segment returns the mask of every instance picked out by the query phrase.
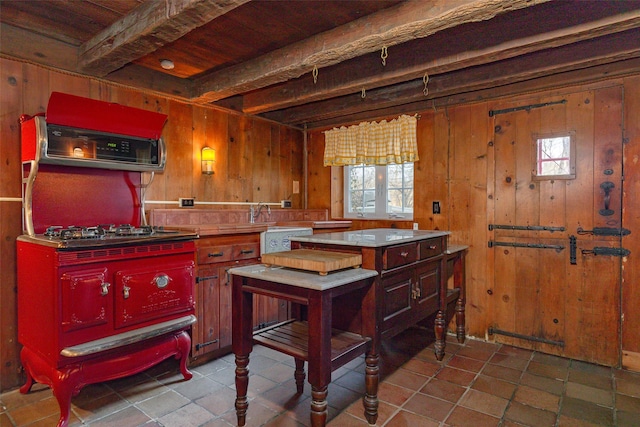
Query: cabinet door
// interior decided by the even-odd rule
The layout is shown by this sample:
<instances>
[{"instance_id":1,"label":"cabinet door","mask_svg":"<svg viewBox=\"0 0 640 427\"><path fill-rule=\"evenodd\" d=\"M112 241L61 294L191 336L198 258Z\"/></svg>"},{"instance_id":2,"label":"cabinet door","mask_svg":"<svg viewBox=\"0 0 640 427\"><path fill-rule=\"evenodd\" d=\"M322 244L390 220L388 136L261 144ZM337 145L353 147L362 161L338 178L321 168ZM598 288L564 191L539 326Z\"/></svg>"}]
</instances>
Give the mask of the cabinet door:
<instances>
[{"instance_id":1,"label":"cabinet door","mask_svg":"<svg viewBox=\"0 0 640 427\"><path fill-rule=\"evenodd\" d=\"M441 260L423 262L418 264L416 268L416 278L414 298L415 312L416 317L415 322L420 321L438 311L439 307L439 291L441 276Z\"/></svg>"},{"instance_id":2,"label":"cabinet door","mask_svg":"<svg viewBox=\"0 0 640 427\"><path fill-rule=\"evenodd\" d=\"M192 332L192 356L198 356L210 351L216 350L220 347L219 338L219 270L217 266L207 266L198 268L196 283L196 309L198 321L193 325Z\"/></svg>"},{"instance_id":3,"label":"cabinet door","mask_svg":"<svg viewBox=\"0 0 640 427\"><path fill-rule=\"evenodd\" d=\"M60 279L62 294L62 330L66 332L103 325L111 327L112 317L112 298L113 292L106 268L65 272Z\"/></svg>"},{"instance_id":4,"label":"cabinet door","mask_svg":"<svg viewBox=\"0 0 640 427\"><path fill-rule=\"evenodd\" d=\"M392 334L399 332L407 326L411 320L412 298L412 293L414 273L414 268L404 268L389 274L383 273L381 282L383 303L382 305L383 325L382 332L391 331L388 333ZM396 330L390 331L392 329Z\"/></svg>"}]
</instances>

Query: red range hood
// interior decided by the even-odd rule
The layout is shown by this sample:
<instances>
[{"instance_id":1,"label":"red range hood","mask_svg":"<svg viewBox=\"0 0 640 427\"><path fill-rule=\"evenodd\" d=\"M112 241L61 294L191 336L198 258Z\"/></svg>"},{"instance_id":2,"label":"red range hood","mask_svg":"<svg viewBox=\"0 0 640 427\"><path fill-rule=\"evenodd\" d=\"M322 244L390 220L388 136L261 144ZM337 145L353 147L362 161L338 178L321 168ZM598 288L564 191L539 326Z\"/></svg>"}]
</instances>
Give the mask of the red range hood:
<instances>
[{"instance_id":1,"label":"red range hood","mask_svg":"<svg viewBox=\"0 0 640 427\"><path fill-rule=\"evenodd\" d=\"M52 92L48 104L46 112L46 119L47 123L117 134L144 138L159 139L168 115L121 105L72 95L58 92Z\"/></svg>"}]
</instances>

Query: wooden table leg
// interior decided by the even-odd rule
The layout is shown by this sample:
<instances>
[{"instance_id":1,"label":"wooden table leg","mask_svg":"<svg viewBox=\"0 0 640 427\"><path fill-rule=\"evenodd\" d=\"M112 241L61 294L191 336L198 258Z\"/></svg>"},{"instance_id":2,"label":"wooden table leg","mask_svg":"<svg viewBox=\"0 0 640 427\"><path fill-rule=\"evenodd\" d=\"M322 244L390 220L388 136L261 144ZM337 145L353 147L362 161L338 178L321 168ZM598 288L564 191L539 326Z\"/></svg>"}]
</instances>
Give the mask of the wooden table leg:
<instances>
[{"instance_id":1,"label":"wooden table leg","mask_svg":"<svg viewBox=\"0 0 640 427\"><path fill-rule=\"evenodd\" d=\"M296 385L296 389L298 394L302 394L304 390L305 371L304 370L305 361L302 359L295 358L295 368L294 377Z\"/></svg>"},{"instance_id":2,"label":"wooden table leg","mask_svg":"<svg viewBox=\"0 0 640 427\"><path fill-rule=\"evenodd\" d=\"M435 338L434 349L435 355L437 360L442 360L444 356L445 352L446 340L445 330L446 324L446 317L442 310L439 310L436 316L434 323Z\"/></svg>"},{"instance_id":3,"label":"wooden table leg","mask_svg":"<svg viewBox=\"0 0 640 427\"><path fill-rule=\"evenodd\" d=\"M465 272L465 254L463 250L454 260L454 269L453 273L454 279L454 286L458 287L460 292L459 297L456 303L455 311L456 315L456 336L459 343L464 343L465 339L465 290L466 281Z\"/></svg>"},{"instance_id":4,"label":"wooden table leg","mask_svg":"<svg viewBox=\"0 0 640 427\"><path fill-rule=\"evenodd\" d=\"M328 386L331 380L331 364L332 300L328 293L314 292L309 299L308 312L309 336L308 349L308 380L312 387L311 412L311 427L325 427L328 412L327 397Z\"/></svg>"},{"instance_id":5,"label":"wooden table leg","mask_svg":"<svg viewBox=\"0 0 640 427\"><path fill-rule=\"evenodd\" d=\"M248 407L248 401L247 394L249 378L249 371L247 367L249 363L249 357L236 354L235 361L236 365L235 376L235 380L237 395L235 403L238 425L240 427L244 426L246 421L246 415Z\"/></svg>"},{"instance_id":6,"label":"wooden table leg","mask_svg":"<svg viewBox=\"0 0 640 427\"><path fill-rule=\"evenodd\" d=\"M365 417L370 425L375 425L377 420L379 403L377 394L378 390L379 372L378 364L379 358L377 354L373 351L368 352L365 359L365 395L363 398L364 411Z\"/></svg>"},{"instance_id":7,"label":"wooden table leg","mask_svg":"<svg viewBox=\"0 0 640 427\"><path fill-rule=\"evenodd\" d=\"M232 306L232 349L235 355L236 371L235 369L236 399L235 404L238 426L241 427L245 425L248 406L247 389L248 391L249 373L248 367L249 361L249 355L252 349L253 343L252 325L253 307L253 294L241 291L244 279L241 277L233 277L233 299L234 303Z\"/></svg>"}]
</instances>

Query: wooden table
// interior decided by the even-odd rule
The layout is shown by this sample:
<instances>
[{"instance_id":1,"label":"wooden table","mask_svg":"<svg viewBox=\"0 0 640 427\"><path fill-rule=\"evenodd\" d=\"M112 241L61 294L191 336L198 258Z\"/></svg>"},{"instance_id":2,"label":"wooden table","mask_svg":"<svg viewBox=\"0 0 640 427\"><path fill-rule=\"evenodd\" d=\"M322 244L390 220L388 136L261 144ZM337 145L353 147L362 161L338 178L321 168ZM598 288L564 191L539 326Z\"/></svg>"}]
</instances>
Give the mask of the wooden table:
<instances>
[{"instance_id":1,"label":"wooden table","mask_svg":"<svg viewBox=\"0 0 640 427\"><path fill-rule=\"evenodd\" d=\"M298 393L302 393L304 378L304 362L308 361L308 381L312 387L311 412L311 423L312 427L325 426L327 417L327 393L332 371L365 353L365 380L366 390L363 399L365 417L370 424L375 424L377 419L378 400L377 396L378 382L379 337L376 303L376 287L372 286L378 273L373 270L354 268L329 273L325 275L280 267L267 267L262 264L230 269L233 285L232 330L232 348L235 355L237 396L235 404L239 426L245 426L248 404L247 393L249 377L249 357L254 341L295 358L296 370L294 376ZM290 301L301 308L299 318L258 332L254 335L252 328L253 306L253 294L267 295ZM353 316L349 331L332 329L332 309L334 300L341 300L340 311L350 311Z\"/></svg>"}]
</instances>

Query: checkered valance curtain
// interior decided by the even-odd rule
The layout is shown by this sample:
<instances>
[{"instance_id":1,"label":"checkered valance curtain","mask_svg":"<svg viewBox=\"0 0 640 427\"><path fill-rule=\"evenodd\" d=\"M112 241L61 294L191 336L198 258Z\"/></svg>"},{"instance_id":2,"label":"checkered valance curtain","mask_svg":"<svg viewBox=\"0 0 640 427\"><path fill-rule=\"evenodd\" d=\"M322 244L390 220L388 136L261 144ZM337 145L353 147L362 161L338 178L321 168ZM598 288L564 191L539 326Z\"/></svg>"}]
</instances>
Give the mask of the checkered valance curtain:
<instances>
[{"instance_id":1,"label":"checkered valance curtain","mask_svg":"<svg viewBox=\"0 0 640 427\"><path fill-rule=\"evenodd\" d=\"M400 164L406 162L413 162L418 160L416 128L417 124L416 116L402 115L396 119L389 121L384 120L380 122L365 122L353 126L336 128L324 132L325 138L324 166L339 166L363 164L374 165Z\"/></svg>"}]
</instances>

